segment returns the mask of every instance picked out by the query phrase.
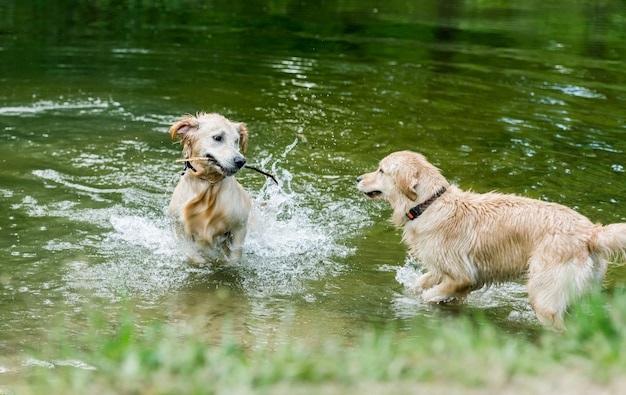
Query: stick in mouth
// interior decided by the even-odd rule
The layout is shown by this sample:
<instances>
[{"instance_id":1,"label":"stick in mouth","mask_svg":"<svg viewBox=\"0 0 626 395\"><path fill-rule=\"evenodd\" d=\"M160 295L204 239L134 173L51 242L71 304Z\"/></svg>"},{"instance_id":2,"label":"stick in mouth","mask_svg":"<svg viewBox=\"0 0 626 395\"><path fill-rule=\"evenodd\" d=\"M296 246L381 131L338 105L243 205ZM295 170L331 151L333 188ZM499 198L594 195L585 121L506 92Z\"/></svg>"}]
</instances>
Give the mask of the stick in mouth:
<instances>
[{"instance_id":1,"label":"stick in mouth","mask_svg":"<svg viewBox=\"0 0 626 395\"><path fill-rule=\"evenodd\" d=\"M261 170L255 167L247 165L244 165L244 167L255 171L263 175L272 179L276 184L277 185L279 184L275 176L270 173ZM189 158L183 159L178 159L174 162L182 162L199 161L203 161L201 160L207 161L211 159L212 158L202 157L193 157Z\"/></svg>"}]
</instances>

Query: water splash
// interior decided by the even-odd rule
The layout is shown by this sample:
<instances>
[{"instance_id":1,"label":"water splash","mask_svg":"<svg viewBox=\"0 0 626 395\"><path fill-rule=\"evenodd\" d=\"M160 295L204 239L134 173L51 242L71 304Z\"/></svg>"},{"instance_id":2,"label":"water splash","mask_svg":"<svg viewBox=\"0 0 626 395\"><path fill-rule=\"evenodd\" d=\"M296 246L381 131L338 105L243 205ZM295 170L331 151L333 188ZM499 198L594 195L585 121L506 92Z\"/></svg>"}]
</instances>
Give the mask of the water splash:
<instances>
[{"instance_id":1,"label":"water splash","mask_svg":"<svg viewBox=\"0 0 626 395\"><path fill-rule=\"evenodd\" d=\"M268 179L259 191L251 193L254 203L242 261L227 268L235 274L237 283L245 294L255 297L266 297L276 295L292 295L307 292L307 282L343 272L344 258L355 251L342 243L356 227L365 225L359 223L341 227L332 225L354 211L350 201L338 201L328 202L333 214L329 215L329 209L315 206L323 203L320 197L324 194L307 185L305 193L297 192L293 174L281 167L281 161L297 145L296 140L276 159L270 157L261 163L262 168L270 167L279 180L279 186ZM186 259L196 249L192 243L182 241L176 235L171 220L165 211L165 201L161 199L148 203L144 199L136 204L99 209L90 209L74 217L90 220L98 219L100 225L109 229L102 236L78 242L94 251L90 257L71 261L67 281L75 287L99 296L116 300L122 296L138 296L152 300L185 286L193 279L207 279L220 268L209 265L199 267L191 264ZM123 194L122 200L132 202L133 188L122 190L92 190L76 181L69 182L62 173L35 172L44 180L51 180L78 191L89 191L105 196L109 193ZM162 204L164 208L146 207L145 204ZM59 242L50 244L50 249L65 245Z\"/></svg>"},{"instance_id":2,"label":"water splash","mask_svg":"<svg viewBox=\"0 0 626 395\"><path fill-rule=\"evenodd\" d=\"M354 251L339 242L347 237L338 228L328 225L321 216L318 210L306 205L305 197L290 190L289 185L285 188L275 185L268 181L255 198L250 230L245 246L246 252L245 257L240 266L244 288L254 296L267 296L275 294L285 295L306 292L305 281L316 280L328 275L335 275L343 271L343 259ZM288 171L283 171L278 174L280 180L289 184L293 178Z\"/></svg>"}]
</instances>

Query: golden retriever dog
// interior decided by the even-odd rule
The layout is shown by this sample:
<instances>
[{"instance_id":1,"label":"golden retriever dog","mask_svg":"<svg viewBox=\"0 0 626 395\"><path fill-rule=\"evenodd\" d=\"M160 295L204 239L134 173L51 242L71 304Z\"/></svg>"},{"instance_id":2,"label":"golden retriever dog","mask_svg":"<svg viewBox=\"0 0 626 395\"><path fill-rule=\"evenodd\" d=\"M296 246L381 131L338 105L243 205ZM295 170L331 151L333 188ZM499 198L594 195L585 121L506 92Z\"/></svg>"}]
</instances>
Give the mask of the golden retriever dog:
<instances>
[{"instance_id":1,"label":"golden retriever dog","mask_svg":"<svg viewBox=\"0 0 626 395\"><path fill-rule=\"evenodd\" d=\"M423 155L408 151L394 152L383 159L375 172L365 174L357 178L357 188L369 198L388 200L393 210L392 223L403 228L403 241L409 246L410 252L423 266L425 273L418 278L414 286L425 302L444 303L457 299L461 300L474 290L526 276L529 300L538 319L542 324L559 330L564 328L564 315L571 300L580 296L594 284L600 282L607 269L607 258L619 253L624 257L626 246L626 222L604 226L594 223L574 210L558 204L508 194L492 193L482 194L464 191L448 182L437 168L427 161Z\"/></svg>"},{"instance_id":2,"label":"golden retriever dog","mask_svg":"<svg viewBox=\"0 0 626 395\"><path fill-rule=\"evenodd\" d=\"M185 169L174 191L169 207L169 211L179 225L180 230L189 238L205 248L208 253L224 253L217 259L231 262L239 260L242 255L242 246L245 240L252 203L248 194L233 176L246 164L245 154L248 138L248 132L245 124L231 121L219 114L200 113L196 116L188 115L184 116L169 129L172 140L180 139L183 146ZM204 259L196 256L192 258L199 263Z\"/></svg>"}]
</instances>

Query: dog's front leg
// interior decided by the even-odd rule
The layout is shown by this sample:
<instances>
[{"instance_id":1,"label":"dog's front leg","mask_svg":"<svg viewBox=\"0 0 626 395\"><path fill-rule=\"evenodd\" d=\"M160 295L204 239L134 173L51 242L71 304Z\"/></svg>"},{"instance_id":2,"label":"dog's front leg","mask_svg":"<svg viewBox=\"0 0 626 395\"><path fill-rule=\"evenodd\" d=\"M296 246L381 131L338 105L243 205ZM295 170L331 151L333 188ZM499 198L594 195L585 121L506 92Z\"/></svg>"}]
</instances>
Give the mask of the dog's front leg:
<instances>
[{"instance_id":1,"label":"dog's front leg","mask_svg":"<svg viewBox=\"0 0 626 395\"><path fill-rule=\"evenodd\" d=\"M230 263L234 263L240 261L242 256L243 251L243 247L238 247L234 248L233 247L229 248L228 256L228 260Z\"/></svg>"},{"instance_id":2,"label":"dog's front leg","mask_svg":"<svg viewBox=\"0 0 626 395\"><path fill-rule=\"evenodd\" d=\"M430 272L426 272L417 279L416 280L412 288L415 293L420 293L431 288L437 284L437 278Z\"/></svg>"},{"instance_id":3,"label":"dog's front leg","mask_svg":"<svg viewBox=\"0 0 626 395\"><path fill-rule=\"evenodd\" d=\"M422 297L423 300L429 303L448 303L455 299L463 299L470 293L473 288L472 283L469 281L456 280L446 275L445 275L440 283L429 289L423 292Z\"/></svg>"},{"instance_id":4,"label":"dog's front leg","mask_svg":"<svg viewBox=\"0 0 626 395\"><path fill-rule=\"evenodd\" d=\"M228 258L229 262L237 262L241 259L243 251L243 245L245 240L246 234L246 228L242 229L239 229L230 233L230 237L227 244L228 254Z\"/></svg>"}]
</instances>

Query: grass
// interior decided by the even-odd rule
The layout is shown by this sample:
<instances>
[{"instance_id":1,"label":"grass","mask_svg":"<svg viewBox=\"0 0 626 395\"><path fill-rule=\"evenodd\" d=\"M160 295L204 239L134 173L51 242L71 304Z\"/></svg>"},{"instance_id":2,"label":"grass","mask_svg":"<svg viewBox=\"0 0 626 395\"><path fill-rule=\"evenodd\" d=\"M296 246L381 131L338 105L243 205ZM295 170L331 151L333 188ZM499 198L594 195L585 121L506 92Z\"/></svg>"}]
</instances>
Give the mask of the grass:
<instances>
[{"instance_id":1,"label":"grass","mask_svg":"<svg viewBox=\"0 0 626 395\"><path fill-rule=\"evenodd\" d=\"M381 330L370 329L353 341L328 336L313 344L279 335L270 344L247 347L234 338L224 337L215 345L162 323L139 331L130 316L123 320L115 334L102 336L96 330L78 341L72 338L71 343L81 345L53 351L56 360L81 361L93 366L93 370L62 366L53 368L33 367L15 376L10 386L0 385L0 394L284 394L324 394L482 393L586 393L601 390L608 394L626 384L626 293L618 291L611 295L597 293L581 303L569 315L567 333L556 333L541 330L533 333L514 334L502 330L481 318L461 317L439 321L416 321L414 329L401 331L391 326ZM45 359L46 351L32 358Z\"/></svg>"}]
</instances>

